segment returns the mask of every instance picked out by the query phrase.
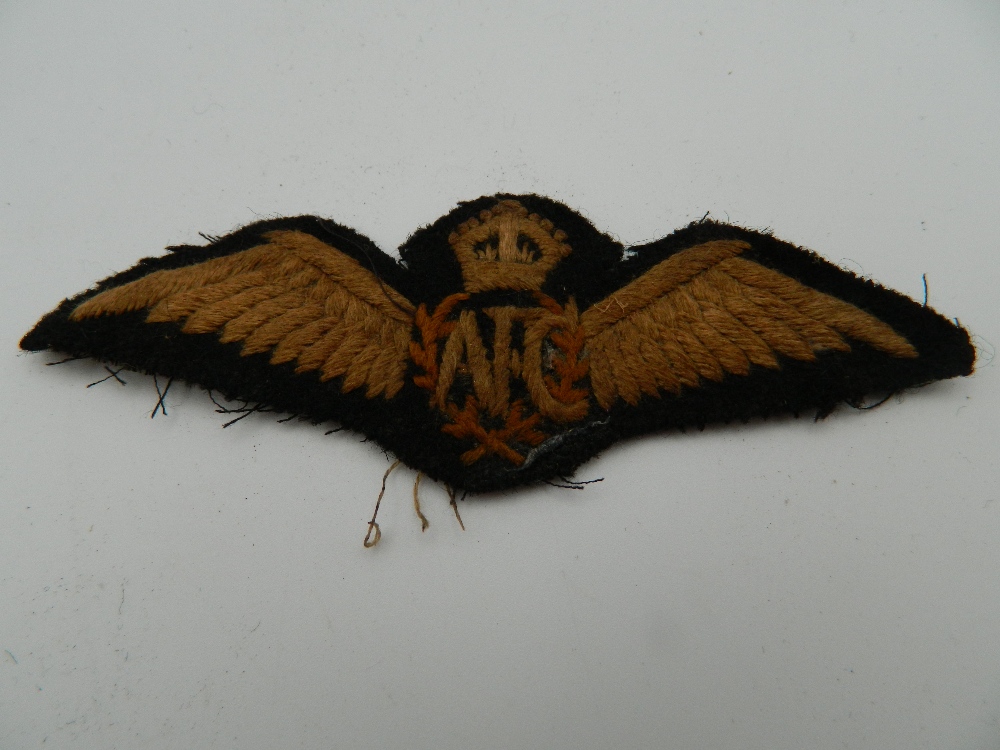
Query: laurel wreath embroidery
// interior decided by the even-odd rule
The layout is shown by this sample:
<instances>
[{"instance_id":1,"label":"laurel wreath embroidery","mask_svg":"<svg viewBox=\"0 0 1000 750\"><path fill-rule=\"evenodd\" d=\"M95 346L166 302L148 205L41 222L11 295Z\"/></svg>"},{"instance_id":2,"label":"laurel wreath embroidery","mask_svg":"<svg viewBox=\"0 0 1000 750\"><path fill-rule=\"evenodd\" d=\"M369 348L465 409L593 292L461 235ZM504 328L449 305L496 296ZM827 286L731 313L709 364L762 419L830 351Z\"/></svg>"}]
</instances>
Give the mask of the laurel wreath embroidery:
<instances>
[{"instance_id":1,"label":"laurel wreath embroidery","mask_svg":"<svg viewBox=\"0 0 1000 750\"><path fill-rule=\"evenodd\" d=\"M551 396L558 401L583 416L588 409L590 390L576 387L577 383L587 377L589 370L589 359L584 353L586 334L580 323L576 304L571 298L565 309L553 299L537 291L535 295L540 305L553 314L558 321L547 336L557 350L551 361L552 368L558 377L558 381L552 375L545 375L545 382Z\"/></svg>"},{"instance_id":2,"label":"laurel wreath embroidery","mask_svg":"<svg viewBox=\"0 0 1000 750\"><path fill-rule=\"evenodd\" d=\"M505 426L501 429L487 429L480 423L481 412L475 396L468 394L464 408L460 410L452 403L446 404L446 412L453 422L442 426L441 431L459 439L471 438L479 442L479 446L461 454L460 459L465 465L471 465L491 452L498 455L517 465L521 465L526 458L509 445L513 442L520 442L535 446L544 441L548 436L534 428L542 418L536 413L522 419L524 404L519 400L513 403L505 419Z\"/></svg>"},{"instance_id":3,"label":"laurel wreath embroidery","mask_svg":"<svg viewBox=\"0 0 1000 750\"><path fill-rule=\"evenodd\" d=\"M421 334L421 342L410 341L410 356L414 363L424 371L424 375L414 376L414 383L418 386L432 391L436 390L439 373L438 360L438 343L452 333L455 327L455 321L446 320L457 304L468 299L470 295L465 292L447 296L435 309L433 315L428 315L426 305L422 303L416 310L414 322Z\"/></svg>"},{"instance_id":4,"label":"laurel wreath embroidery","mask_svg":"<svg viewBox=\"0 0 1000 750\"><path fill-rule=\"evenodd\" d=\"M551 350L545 366L555 374L543 374L542 381L547 395L568 409L576 420L587 414L590 390L578 385L589 373L589 361L584 353L585 337L575 305L572 301L565 307L538 291L534 296L548 314L533 324L531 331L539 339L535 344L541 348L543 339L551 343ZM442 432L458 439L471 439L478 445L459 456L463 464L470 465L490 454L498 455L515 465L522 465L526 456L512 446L517 443L536 446L550 436L537 428L544 418L537 410L526 414L527 406L521 398L509 403L504 411L502 428L490 427L484 424L484 408L475 394L467 394L461 406L451 401L439 405L440 411L450 420L440 427ZM469 293L452 294L440 302L431 314L422 303L413 318L421 339L410 343L410 358L421 372L413 376L414 384L435 394L439 386L441 344L455 332L457 322L449 319L460 303L469 299ZM520 357L515 354L514 361L520 363ZM533 394L535 402L539 401L538 394Z\"/></svg>"}]
</instances>

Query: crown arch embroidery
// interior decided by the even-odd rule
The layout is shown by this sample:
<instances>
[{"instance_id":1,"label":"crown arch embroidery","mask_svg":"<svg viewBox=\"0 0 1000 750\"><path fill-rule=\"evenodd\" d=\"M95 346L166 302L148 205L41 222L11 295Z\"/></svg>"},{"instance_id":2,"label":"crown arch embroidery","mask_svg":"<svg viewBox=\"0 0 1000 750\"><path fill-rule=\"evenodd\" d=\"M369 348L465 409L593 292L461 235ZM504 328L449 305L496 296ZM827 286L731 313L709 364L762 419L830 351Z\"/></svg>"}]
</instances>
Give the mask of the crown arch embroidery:
<instances>
[{"instance_id":1,"label":"crown arch embroidery","mask_svg":"<svg viewBox=\"0 0 1000 750\"><path fill-rule=\"evenodd\" d=\"M552 222L528 211L520 202L508 199L500 201L492 208L481 211L478 218L474 217L463 223L449 236L448 240L461 266L466 292L483 292L497 289L526 290L540 289L550 271L573 250L566 241L566 233L555 228Z\"/></svg>"}]
</instances>

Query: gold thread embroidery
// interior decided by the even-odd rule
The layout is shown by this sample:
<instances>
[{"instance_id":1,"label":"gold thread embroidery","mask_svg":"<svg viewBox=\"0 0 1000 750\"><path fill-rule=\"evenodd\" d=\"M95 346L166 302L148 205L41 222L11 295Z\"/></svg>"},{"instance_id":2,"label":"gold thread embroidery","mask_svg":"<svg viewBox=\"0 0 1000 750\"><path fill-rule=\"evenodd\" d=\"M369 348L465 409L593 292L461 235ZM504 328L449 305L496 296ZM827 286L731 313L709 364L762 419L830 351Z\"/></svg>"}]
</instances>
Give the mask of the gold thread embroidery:
<instances>
[{"instance_id":1,"label":"gold thread embroidery","mask_svg":"<svg viewBox=\"0 0 1000 750\"><path fill-rule=\"evenodd\" d=\"M448 418L441 431L458 439L470 439L478 445L461 455L462 462L470 465L490 454L495 454L519 466L524 460L524 455L510 444L537 445L548 436L538 429L543 416L567 422L582 419L589 407L589 392L575 385L586 376L587 364L581 354L583 339L574 304L565 310L552 300L539 293L542 310L508 307L487 308L482 312L493 320L492 363L488 357L473 310L459 310L458 305L468 299L468 294L453 295L443 300L431 315L422 304L414 316L420 340L410 344L411 357L419 369L413 379L415 384L431 392L431 403ZM511 377L522 377L528 387L535 413L531 413L523 401L510 401L510 381ZM470 376L472 393L466 393L460 404L453 401L451 395L457 376L464 371ZM543 376L540 349L547 337L553 344L552 368L558 378ZM523 360L512 347L512 326L517 320L525 325L525 355ZM502 426L490 427L483 424L486 417L502 421Z\"/></svg>"},{"instance_id":2,"label":"gold thread embroidery","mask_svg":"<svg viewBox=\"0 0 1000 750\"><path fill-rule=\"evenodd\" d=\"M429 403L444 417L441 432L474 444L459 457L466 466L493 454L519 466L525 459L524 446L536 446L547 438L546 423L571 424L585 418L595 404L607 411L618 398L634 406L643 397L674 393L731 375L748 375L753 366L776 369L782 357L812 362L820 351L850 351L846 336L898 358L917 357L916 349L890 326L860 308L809 287L784 274L741 257L751 245L737 240L712 241L679 251L581 313L572 297L563 305L540 291L548 273L572 251L565 233L515 200L503 200L457 227L448 240L461 267L465 290L444 298L431 313L423 303L416 307L347 255L303 231L279 230L266 233L267 244L185 267L159 271L93 296L72 310L71 321L146 310L147 323L177 322L185 334L217 334L221 343L240 343L242 355L269 353L272 364L294 363L296 373L316 371L322 381L338 378L344 393L363 387L367 398L395 396L403 386L410 360L413 364L412 383L429 392ZM468 307L471 294L499 289L532 291L537 306ZM529 398L514 399L510 385L515 380L522 382ZM484 342L482 323L493 339Z\"/></svg>"},{"instance_id":3,"label":"gold thread embroidery","mask_svg":"<svg viewBox=\"0 0 1000 750\"><path fill-rule=\"evenodd\" d=\"M409 346L410 356L413 361L425 374L414 376L414 383L419 387L435 391L439 373L437 353L439 341L449 335L454 329L455 324L446 320L456 305L470 297L468 293L458 293L445 298L435 309L432 315L427 314L426 306L422 303L417 309L414 320L416 328L421 334L421 342L411 342Z\"/></svg>"},{"instance_id":4,"label":"gold thread embroidery","mask_svg":"<svg viewBox=\"0 0 1000 750\"><path fill-rule=\"evenodd\" d=\"M589 360L581 354L585 344L585 334L578 317L575 303L571 300L564 309L548 296L536 292L536 298L546 313L530 324L525 332L523 376L534 404L543 415L558 422L573 422L582 419L589 409L589 391L573 387L586 376L589 370ZM542 347L548 340L552 345L551 368L559 380L543 374Z\"/></svg>"},{"instance_id":5,"label":"gold thread embroidery","mask_svg":"<svg viewBox=\"0 0 1000 750\"><path fill-rule=\"evenodd\" d=\"M502 200L492 208L481 212L478 218L472 218L462 224L449 236L448 240L461 266L466 292L476 292L501 289L538 290L546 276L572 249L564 242L566 235L549 221L529 212L518 201Z\"/></svg>"},{"instance_id":6,"label":"gold thread embroidery","mask_svg":"<svg viewBox=\"0 0 1000 750\"><path fill-rule=\"evenodd\" d=\"M403 387L414 309L412 304L351 258L307 233L287 230L267 232L268 243L248 250L176 269L157 271L133 282L107 290L81 303L71 314L72 321L148 309L147 323L183 322L181 330L188 334L218 333L221 343L242 343L242 356L270 352L273 365L295 361L297 373L319 370L322 381L343 376L342 390L347 392L365 385L368 398L378 395L393 396Z\"/></svg>"},{"instance_id":7,"label":"gold thread embroidery","mask_svg":"<svg viewBox=\"0 0 1000 750\"><path fill-rule=\"evenodd\" d=\"M618 396L630 404L637 404L642 394L657 395L662 390L678 392L681 386L696 388L700 379L719 381L727 374L748 375L751 364L769 368L779 367L775 354L810 362L823 350L850 351L843 334L896 357L911 358L918 354L911 344L886 324L858 307L808 287L786 275L737 256L750 247L746 242L716 241L689 248L669 257L614 294L590 307L580 318L590 358L590 383L599 406L607 410Z\"/></svg>"}]
</instances>

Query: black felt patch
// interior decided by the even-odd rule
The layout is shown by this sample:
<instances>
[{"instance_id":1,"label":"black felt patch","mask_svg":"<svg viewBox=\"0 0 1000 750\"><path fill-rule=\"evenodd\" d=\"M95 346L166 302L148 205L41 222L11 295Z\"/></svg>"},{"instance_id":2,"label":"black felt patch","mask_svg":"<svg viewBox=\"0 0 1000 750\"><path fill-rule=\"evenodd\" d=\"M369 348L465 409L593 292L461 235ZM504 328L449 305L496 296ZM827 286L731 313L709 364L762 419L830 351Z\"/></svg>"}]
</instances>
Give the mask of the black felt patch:
<instances>
[{"instance_id":1,"label":"black felt patch","mask_svg":"<svg viewBox=\"0 0 1000 750\"><path fill-rule=\"evenodd\" d=\"M311 215L258 222L202 246L176 246L61 303L20 341L25 350L49 349L200 385L232 398L346 427L370 437L411 466L457 489L485 492L571 475L578 466L620 438L656 431L815 410L823 416L841 402L860 404L865 398L971 373L975 356L967 331L922 304L836 267L813 253L765 234L712 221L700 221L630 252L561 203L533 195L496 195L465 203L407 239L396 262L358 232Z\"/></svg>"}]
</instances>

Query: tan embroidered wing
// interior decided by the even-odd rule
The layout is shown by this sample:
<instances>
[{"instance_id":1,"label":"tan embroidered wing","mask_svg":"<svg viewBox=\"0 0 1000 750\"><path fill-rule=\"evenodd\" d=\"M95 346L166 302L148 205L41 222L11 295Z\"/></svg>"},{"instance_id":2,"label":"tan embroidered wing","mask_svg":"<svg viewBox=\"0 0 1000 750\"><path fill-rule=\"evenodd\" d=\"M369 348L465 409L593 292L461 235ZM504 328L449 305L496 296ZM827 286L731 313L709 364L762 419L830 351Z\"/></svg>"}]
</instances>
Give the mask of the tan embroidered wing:
<instances>
[{"instance_id":1,"label":"tan embroidered wing","mask_svg":"<svg viewBox=\"0 0 1000 750\"><path fill-rule=\"evenodd\" d=\"M403 385L414 313L413 305L352 258L305 232L284 230L267 233L267 244L181 268L156 271L138 280L101 293L80 304L70 316L75 320L148 309L147 322L182 322L184 334L218 333L221 343L243 342L242 355L270 352L273 365L295 361L297 372L319 371L322 380L343 376L343 392L366 386L366 396L394 396Z\"/></svg>"},{"instance_id":2,"label":"tan embroidered wing","mask_svg":"<svg viewBox=\"0 0 1000 750\"><path fill-rule=\"evenodd\" d=\"M845 335L896 357L914 357L918 354L909 342L885 323L853 305L809 287L784 274L738 256L750 246L743 241L713 241L679 251L581 315L589 353L591 386L598 403L607 410L617 397L634 406L642 395L655 395L663 391L679 393L682 388L697 388L702 379L719 382L726 374L746 375L752 365L777 369L777 355L810 362L823 350L850 351Z\"/></svg>"}]
</instances>

